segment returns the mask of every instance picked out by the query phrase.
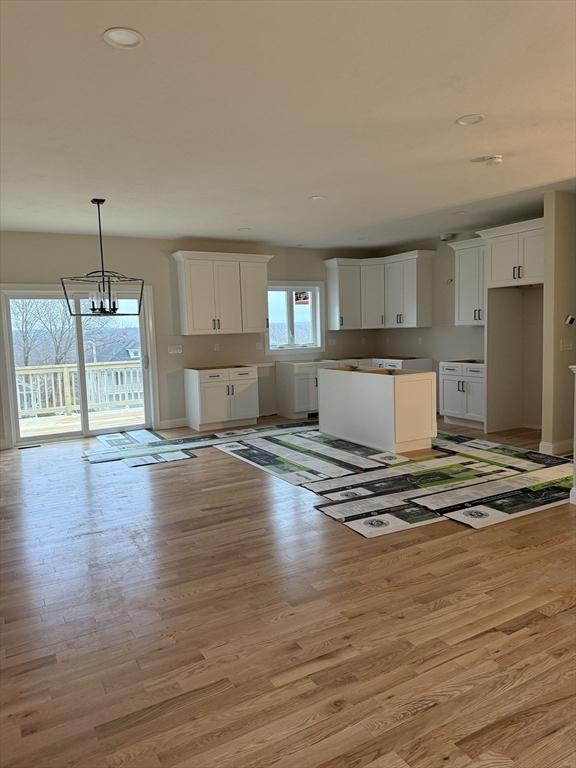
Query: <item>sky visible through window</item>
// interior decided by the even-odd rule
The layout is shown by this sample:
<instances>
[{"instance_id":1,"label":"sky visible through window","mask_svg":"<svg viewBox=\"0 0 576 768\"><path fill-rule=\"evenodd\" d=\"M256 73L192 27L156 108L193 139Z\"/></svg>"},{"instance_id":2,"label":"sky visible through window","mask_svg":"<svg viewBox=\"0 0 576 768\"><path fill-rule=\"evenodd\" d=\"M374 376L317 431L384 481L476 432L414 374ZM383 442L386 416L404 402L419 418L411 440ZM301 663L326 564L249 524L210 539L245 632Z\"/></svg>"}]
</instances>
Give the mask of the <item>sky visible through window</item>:
<instances>
[{"instance_id":1,"label":"sky visible through window","mask_svg":"<svg viewBox=\"0 0 576 768\"><path fill-rule=\"evenodd\" d=\"M268 293L269 331L269 344L271 348L290 345L290 346L311 345L316 343L316 321L313 315L314 305L311 291L301 290L283 289L275 290L271 289ZM291 338L290 327L290 318L293 319L294 338Z\"/></svg>"}]
</instances>

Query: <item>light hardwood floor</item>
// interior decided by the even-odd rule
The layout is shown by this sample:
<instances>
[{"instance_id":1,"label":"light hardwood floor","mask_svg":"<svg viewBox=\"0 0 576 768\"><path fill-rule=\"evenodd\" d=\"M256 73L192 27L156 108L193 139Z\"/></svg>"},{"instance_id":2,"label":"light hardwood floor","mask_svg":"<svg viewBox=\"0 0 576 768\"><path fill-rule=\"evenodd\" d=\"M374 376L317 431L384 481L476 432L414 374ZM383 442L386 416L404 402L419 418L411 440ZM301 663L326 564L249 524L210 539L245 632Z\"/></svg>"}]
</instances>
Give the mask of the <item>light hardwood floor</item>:
<instances>
[{"instance_id":1,"label":"light hardwood floor","mask_svg":"<svg viewBox=\"0 0 576 768\"><path fill-rule=\"evenodd\" d=\"M119 463L90 466L80 460L82 440L2 453L2 615L1 764L6 768L340 768L573 768L574 762L574 554L575 508L568 505L477 532L451 521L371 540L364 539L313 509L316 497L210 448L200 452L197 459L159 467L128 468ZM524 430L498 439L535 448L537 435Z\"/></svg>"}]
</instances>

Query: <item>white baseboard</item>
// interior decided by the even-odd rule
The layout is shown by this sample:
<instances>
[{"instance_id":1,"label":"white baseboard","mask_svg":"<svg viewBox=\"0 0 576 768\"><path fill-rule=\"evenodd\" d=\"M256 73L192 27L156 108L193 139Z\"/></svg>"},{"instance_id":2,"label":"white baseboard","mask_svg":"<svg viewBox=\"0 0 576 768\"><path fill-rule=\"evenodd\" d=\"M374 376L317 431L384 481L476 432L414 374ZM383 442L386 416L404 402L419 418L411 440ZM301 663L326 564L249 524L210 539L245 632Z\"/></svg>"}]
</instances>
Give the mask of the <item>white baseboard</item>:
<instances>
[{"instance_id":1,"label":"white baseboard","mask_svg":"<svg viewBox=\"0 0 576 768\"><path fill-rule=\"evenodd\" d=\"M154 429L168 429L173 428L184 427L188 426L186 418L181 418L179 419L165 420L161 422L154 426Z\"/></svg>"},{"instance_id":2,"label":"white baseboard","mask_svg":"<svg viewBox=\"0 0 576 768\"><path fill-rule=\"evenodd\" d=\"M565 440L552 443L548 442L540 442L539 447L539 452L551 455L560 455L570 453L573 448L573 440L570 438Z\"/></svg>"},{"instance_id":3,"label":"white baseboard","mask_svg":"<svg viewBox=\"0 0 576 768\"><path fill-rule=\"evenodd\" d=\"M570 503L576 506L576 486L571 489L571 490L569 499Z\"/></svg>"}]
</instances>

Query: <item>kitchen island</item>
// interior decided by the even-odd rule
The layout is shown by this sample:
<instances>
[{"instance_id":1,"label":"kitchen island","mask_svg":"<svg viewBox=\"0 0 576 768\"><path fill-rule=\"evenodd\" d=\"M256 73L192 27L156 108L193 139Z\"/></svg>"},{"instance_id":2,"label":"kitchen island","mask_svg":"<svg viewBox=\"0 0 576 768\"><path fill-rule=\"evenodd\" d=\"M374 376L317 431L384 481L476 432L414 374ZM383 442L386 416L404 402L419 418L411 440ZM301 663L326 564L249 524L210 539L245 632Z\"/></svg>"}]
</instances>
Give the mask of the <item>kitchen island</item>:
<instances>
[{"instance_id":1,"label":"kitchen island","mask_svg":"<svg viewBox=\"0 0 576 768\"><path fill-rule=\"evenodd\" d=\"M413 372L394 370L344 367L320 369L318 373L319 395L319 429L323 433L385 451L400 453L430 448L432 439L437 434L436 415L436 374L432 372Z\"/></svg>"}]
</instances>

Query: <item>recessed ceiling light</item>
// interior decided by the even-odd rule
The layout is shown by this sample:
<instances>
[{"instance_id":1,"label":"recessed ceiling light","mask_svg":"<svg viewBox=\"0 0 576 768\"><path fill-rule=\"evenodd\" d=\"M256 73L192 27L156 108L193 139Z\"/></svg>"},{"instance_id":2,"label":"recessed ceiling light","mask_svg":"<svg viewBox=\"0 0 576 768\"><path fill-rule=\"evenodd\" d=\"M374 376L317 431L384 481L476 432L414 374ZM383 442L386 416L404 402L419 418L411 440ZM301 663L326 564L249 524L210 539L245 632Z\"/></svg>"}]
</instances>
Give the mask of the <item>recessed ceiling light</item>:
<instances>
[{"instance_id":1,"label":"recessed ceiling light","mask_svg":"<svg viewBox=\"0 0 576 768\"><path fill-rule=\"evenodd\" d=\"M482 163L488 166L495 166L503 164L503 155L499 154L492 154L494 155L482 156L471 159L471 162L476 163Z\"/></svg>"},{"instance_id":2,"label":"recessed ceiling light","mask_svg":"<svg viewBox=\"0 0 576 768\"><path fill-rule=\"evenodd\" d=\"M486 115L481 113L473 113L471 114L464 115L456 119L456 124L464 127L476 124L486 119Z\"/></svg>"},{"instance_id":3,"label":"recessed ceiling light","mask_svg":"<svg viewBox=\"0 0 576 768\"><path fill-rule=\"evenodd\" d=\"M128 28L114 27L106 30L103 34L104 41L111 46L119 48L129 49L137 47L143 43L144 37L136 30Z\"/></svg>"},{"instance_id":4,"label":"recessed ceiling light","mask_svg":"<svg viewBox=\"0 0 576 768\"><path fill-rule=\"evenodd\" d=\"M326 199L327 198L323 195L319 194L315 194L310 196L310 200L314 201L318 201Z\"/></svg>"}]
</instances>

